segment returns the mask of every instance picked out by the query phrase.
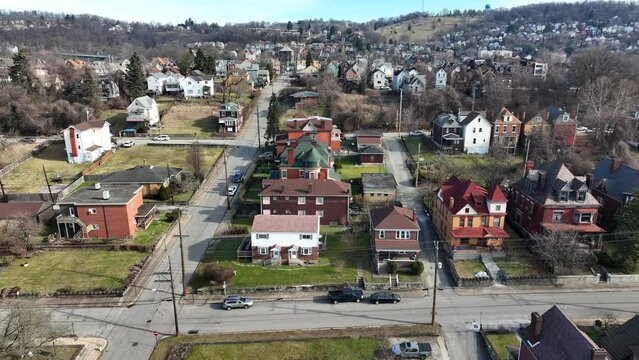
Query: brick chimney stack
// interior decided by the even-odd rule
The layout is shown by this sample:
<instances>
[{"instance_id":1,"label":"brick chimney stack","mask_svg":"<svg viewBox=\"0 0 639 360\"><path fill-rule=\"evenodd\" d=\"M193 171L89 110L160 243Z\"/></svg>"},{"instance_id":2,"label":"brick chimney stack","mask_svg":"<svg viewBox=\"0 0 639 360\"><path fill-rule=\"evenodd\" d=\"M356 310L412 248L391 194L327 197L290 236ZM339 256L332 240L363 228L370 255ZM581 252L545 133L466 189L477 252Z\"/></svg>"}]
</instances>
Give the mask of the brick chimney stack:
<instances>
[{"instance_id":1,"label":"brick chimney stack","mask_svg":"<svg viewBox=\"0 0 639 360\"><path fill-rule=\"evenodd\" d=\"M601 348L593 348L591 354L591 360L609 360L610 358L608 353L605 349Z\"/></svg>"},{"instance_id":2,"label":"brick chimney stack","mask_svg":"<svg viewBox=\"0 0 639 360\"><path fill-rule=\"evenodd\" d=\"M529 334L530 342L533 343L539 342L541 337L541 332L542 328L543 320L542 316L538 313L537 312L533 312L532 314L531 312L531 323L529 327Z\"/></svg>"},{"instance_id":3,"label":"brick chimney stack","mask_svg":"<svg viewBox=\"0 0 639 360\"><path fill-rule=\"evenodd\" d=\"M453 197L449 197L449 208L452 209L453 209L454 205L455 202Z\"/></svg>"},{"instance_id":4,"label":"brick chimney stack","mask_svg":"<svg viewBox=\"0 0 639 360\"><path fill-rule=\"evenodd\" d=\"M294 149L290 148L288 150L287 157L287 161L288 165L293 165L294 161Z\"/></svg>"},{"instance_id":5,"label":"brick chimney stack","mask_svg":"<svg viewBox=\"0 0 639 360\"><path fill-rule=\"evenodd\" d=\"M534 161L527 161L526 164L526 176L530 171L530 170L534 169L535 163Z\"/></svg>"}]
</instances>

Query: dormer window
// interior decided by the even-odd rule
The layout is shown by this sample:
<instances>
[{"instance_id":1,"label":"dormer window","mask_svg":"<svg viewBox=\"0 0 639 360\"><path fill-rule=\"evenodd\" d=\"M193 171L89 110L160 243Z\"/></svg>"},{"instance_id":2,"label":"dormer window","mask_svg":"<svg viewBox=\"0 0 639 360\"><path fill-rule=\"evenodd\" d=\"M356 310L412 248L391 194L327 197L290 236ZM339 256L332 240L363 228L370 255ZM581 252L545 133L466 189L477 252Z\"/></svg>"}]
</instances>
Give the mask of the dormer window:
<instances>
[{"instance_id":1,"label":"dormer window","mask_svg":"<svg viewBox=\"0 0 639 360\"><path fill-rule=\"evenodd\" d=\"M564 122L568 122L569 120L569 116L568 114L564 114L563 116L563 120Z\"/></svg>"},{"instance_id":2,"label":"dormer window","mask_svg":"<svg viewBox=\"0 0 639 360\"><path fill-rule=\"evenodd\" d=\"M560 191L559 194L559 201L562 202L566 202L568 201L568 197L569 195L567 191Z\"/></svg>"},{"instance_id":3,"label":"dormer window","mask_svg":"<svg viewBox=\"0 0 639 360\"><path fill-rule=\"evenodd\" d=\"M580 191L578 192L577 193L577 201L584 202L586 198L586 192L584 191Z\"/></svg>"},{"instance_id":4,"label":"dormer window","mask_svg":"<svg viewBox=\"0 0 639 360\"><path fill-rule=\"evenodd\" d=\"M465 213L469 213L469 208L468 207L464 209L465 211Z\"/></svg>"}]
</instances>

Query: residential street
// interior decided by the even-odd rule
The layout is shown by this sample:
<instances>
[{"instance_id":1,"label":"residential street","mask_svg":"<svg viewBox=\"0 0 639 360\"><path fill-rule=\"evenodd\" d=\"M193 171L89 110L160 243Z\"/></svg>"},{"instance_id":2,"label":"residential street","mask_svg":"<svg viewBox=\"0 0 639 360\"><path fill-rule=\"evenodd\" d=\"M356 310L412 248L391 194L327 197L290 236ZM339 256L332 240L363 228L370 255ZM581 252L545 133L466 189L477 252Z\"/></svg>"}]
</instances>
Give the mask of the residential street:
<instances>
[{"instance_id":1,"label":"residential street","mask_svg":"<svg viewBox=\"0 0 639 360\"><path fill-rule=\"evenodd\" d=\"M508 295L459 295L451 286L444 268L438 275L444 290L438 293L438 320L445 328L448 351L453 359L487 359L484 348L477 343L477 335L468 331L470 322L482 320L484 327L514 326L528 320L532 311L543 312L553 304L558 304L570 316L577 319L599 317L605 313L627 318L639 311L639 291L593 292L559 292L548 289L536 294ZM180 331L197 330L201 333L356 326L429 322L431 315L432 291L429 296L422 298L405 298L397 305L342 304L330 305L321 297L296 301L257 302L251 310L224 311L216 304L178 305ZM147 359L155 346L154 330L159 331L162 337L174 334L172 305L168 277L168 256L156 270L156 274L141 292L138 300L133 306L113 308L63 308L52 310L56 322L72 327L78 336L105 337L109 342L103 358L116 360L125 359ZM188 206L190 221L183 225L187 278L191 276L209 241L226 212L224 172L222 170L200 204ZM421 241L425 260L434 261L433 236L429 221L423 214L420 191L414 188L414 180L405 166L403 148L394 134L384 134L387 164L400 186L399 199L403 205L418 210L422 232ZM253 116L240 140L236 141L228 159L229 174L236 170L245 169L253 159L257 146L257 125ZM169 252L176 284L176 293L181 295L180 260L179 243L175 242ZM260 100L262 135L266 124L266 116L271 89L267 87ZM278 79L273 90L278 91L287 84ZM432 272L432 266L426 269Z\"/></svg>"}]
</instances>

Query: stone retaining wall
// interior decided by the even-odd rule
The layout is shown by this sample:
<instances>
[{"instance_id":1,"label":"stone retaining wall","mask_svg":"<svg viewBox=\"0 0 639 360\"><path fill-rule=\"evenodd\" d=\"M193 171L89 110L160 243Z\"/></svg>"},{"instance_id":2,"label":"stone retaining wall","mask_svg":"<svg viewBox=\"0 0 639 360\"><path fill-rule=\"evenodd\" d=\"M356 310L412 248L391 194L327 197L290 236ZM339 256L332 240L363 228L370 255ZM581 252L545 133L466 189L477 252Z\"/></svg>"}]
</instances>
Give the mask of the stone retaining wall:
<instances>
[{"instance_id":1,"label":"stone retaining wall","mask_svg":"<svg viewBox=\"0 0 639 360\"><path fill-rule=\"evenodd\" d=\"M572 287L593 286L598 285L600 280L599 276L594 275L590 274L584 275L569 275L557 276L556 281L556 285L564 287Z\"/></svg>"},{"instance_id":2,"label":"stone retaining wall","mask_svg":"<svg viewBox=\"0 0 639 360\"><path fill-rule=\"evenodd\" d=\"M488 287L494 285L494 280L490 274L488 278L463 278L459 276L452 260L447 257L446 260L451 271L454 281L455 279L456 286L461 287Z\"/></svg>"},{"instance_id":3,"label":"stone retaining wall","mask_svg":"<svg viewBox=\"0 0 639 360\"><path fill-rule=\"evenodd\" d=\"M554 286L556 283L556 277L551 275L545 276L506 276L504 277L506 286Z\"/></svg>"},{"instance_id":4,"label":"stone retaining wall","mask_svg":"<svg viewBox=\"0 0 639 360\"><path fill-rule=\"evenodd\" d=\"M636 285L639 284L639 274L609 274L608 281L609 284L632 284Z\"/></svg>"}]
</instances>

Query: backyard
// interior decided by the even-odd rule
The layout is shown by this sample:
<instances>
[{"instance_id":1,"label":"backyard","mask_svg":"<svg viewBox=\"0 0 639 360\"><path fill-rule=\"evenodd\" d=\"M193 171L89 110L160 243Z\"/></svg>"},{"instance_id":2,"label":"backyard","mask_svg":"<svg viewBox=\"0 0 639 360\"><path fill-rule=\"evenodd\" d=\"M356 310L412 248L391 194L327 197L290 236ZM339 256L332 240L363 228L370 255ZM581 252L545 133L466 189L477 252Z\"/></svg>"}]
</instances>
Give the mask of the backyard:
<instances>
[{"instance_id":1,"label":"backyard","mask_svg":"<svg viewBox=\"0 0 639 360\"><path fill-rule=\"evenodd\" d=\"M341 163L342 167L337 171L341 175L343 181L355 180L356 179L361 179L361 173L386 173L387 171L385 166L381 165L363 166L359 164L357 156L345 156L341 158Z\"/></svg>"},{"instance_id":2,"label":"backyard","mask_svg":"<svg viewBox=\"0 0 639 360\"><path fill-rule=\"evenodd\" d=\"M375 338L347 339L321 339L293 341L265 342L234 344L220 344L196 345L186 359L191 360L223 359L230 360L237 360L255 358L266 360L286 359L290 360L323 359L366 360L374 358L376 352L385 345L385 341Z\"/></svg>"},{"instance_id":3,"label":"backyard","mask_svg":"<svg viewBox=\"0 0 639 360\"><path fill-rule=\"evenodd\" d=\"M25 293L33 293L50 294L60 289L66 289L76 291L99 289L121 289L125 279L130 273L133 266L140 263L147 254L143 252L127 251L77 250L70 251L49 251L37 253L31 258L23 260L16 260L3 270L3 274L0 278L0 289L18 287Z\"/></svg>"},{"instance_id":4,"label":"backyard","mask_svg":"<svg viewBox=\"0 0 639 360\"><path fill-rule=\"evenodd\" d=\"M217 106L213 106L205 103L181 103L171 107L162 119L162 133L174 135L187 135L197 137L210 137L217 132L218 125Z\"/></svg>"},{"instance_id":5,"label":"backyard","mask_svg":"<svg viewBox=\"0 0 639 360\"><path fill-rule=\"evenodd\" d=\"M36 144L20 143L13 143L11 144L7 144L4 147L0 146L0 170L15 161L29 154L36 148Z\"/></svg>"},{"instance_id":6,"label":"backyard","mask_svg":"<svg viewBox=\"0 0 639 360\"><path fill-rule=\"evenodd\" d=\"M495 333L487 333L486 337L490 345L496 354L498 358L495 360L505 360L509 359L508 355L508 351L506 350L506 346L511 345L519 348L520 340L515 334L511 333L505 333L501 334Z\"/></svg>"},{"instance_id":7,"label":"backyard","mask_svg":"<svg viewBox=\"0 0 639 360\"><path fill-rule=\"evenodd\" d=\"M460 278L474 278L476 273L481 271L486 272L488 271L480 259L475 259L473 260L457 260L453 261L456 271Z\"/></svg>"},{"instance_id":8,"label":"backyard","mask_svg":"<svg viewBox=\"0 0 639 360\"><path fill-rule=\"evenodd\" d=\"M6 191L10 193L22 193L47 192L47 185L42 167L46 168L49 181L54 185L55 178L62 178L65 185L72 181L74 177L81 173L89 164L71 164L67 162L66 152L64 148L64 144L50 144L39 154L35 155L18 166L3 177L2 181Z\"/></svg>"}]
</instances>

